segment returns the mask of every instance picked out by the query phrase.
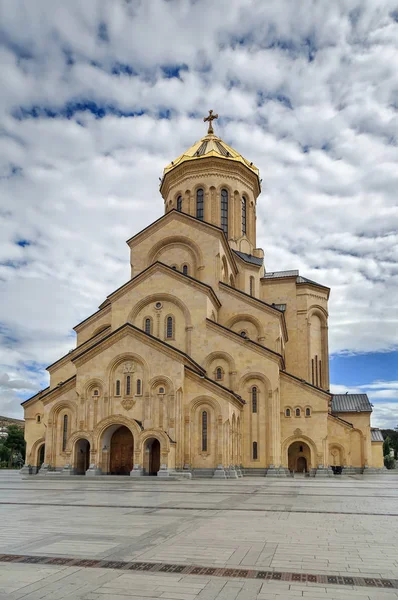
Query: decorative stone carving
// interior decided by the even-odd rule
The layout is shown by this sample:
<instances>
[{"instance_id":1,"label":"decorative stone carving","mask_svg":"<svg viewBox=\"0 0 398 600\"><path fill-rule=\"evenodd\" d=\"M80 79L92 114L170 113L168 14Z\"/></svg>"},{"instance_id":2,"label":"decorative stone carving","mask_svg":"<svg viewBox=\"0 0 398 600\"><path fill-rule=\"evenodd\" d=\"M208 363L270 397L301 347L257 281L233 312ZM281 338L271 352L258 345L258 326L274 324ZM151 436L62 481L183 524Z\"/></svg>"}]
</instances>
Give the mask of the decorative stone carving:
<instances>
[{"instance_id":1,"label":"decorative stone carving","mask_svg":"<svg viewBox=\"0 0 398 600\"><path fill-rule=\"evenodd\" d=\"M135 404L135 400L132 398L124 398L121 402L121 404L125 410L130 410Z\"/></svg>"},{"instance_id":2,"label":"decorative stone carving","mask_svg":"<svg viewBox=\"0 0 398 600\"><path fill-rule=\"evenodd\" d=\"M127 374L136 372L135 371L135 363L133 362L127 362L124 364L123 373Z\"/></svg>"},{"instance_id":3,"label":"decorative stone carving","mask_svg":"<svg viewBox=\"0 0 398 600\"><path fill-rule=\"evenodd\" d=\"M293 433L297 436L302 435L302 430L300 428L296 428L298 429L295 429Z\"/></svg>"}]
</instances>

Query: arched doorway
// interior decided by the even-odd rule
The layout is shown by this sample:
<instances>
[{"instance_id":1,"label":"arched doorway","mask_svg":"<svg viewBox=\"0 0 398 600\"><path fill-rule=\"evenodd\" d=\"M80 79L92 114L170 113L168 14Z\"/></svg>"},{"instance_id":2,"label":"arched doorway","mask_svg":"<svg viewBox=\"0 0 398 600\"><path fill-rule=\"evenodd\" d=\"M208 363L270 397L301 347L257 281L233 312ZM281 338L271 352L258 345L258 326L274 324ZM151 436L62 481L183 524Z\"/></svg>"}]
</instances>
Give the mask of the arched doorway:
<instances>
[{"instance_id":1,"label":"arched doorway","mask_svg":"<svg viewBox=\"0 0 398 600\"><path fill-rule=\"evenodd\" d=\"M80 475L84 475L88 469L90 464L90 444L87 439L82 438L76 442L75 457L75 464L76 474Z\"/></svg>"},{"instance_id":2,"label":"arched doorway","mask_svg":"<svg viewBox=\"0 0 398 600\"><path fill-rule=\"evenodd\" d=\"M134 439L130 430L125 426L121 426L112 435L110 446L110 473L120 475L129 475L133 467Z\"/></svg>"},{"instance_id":3,"label":"arched doorway","mask_svg":"<svg viewBox=\"0 0 398 600\"><path fill-rule=\"evenodd\" d=\"M45 456L45 444L42 444L39 449L38 452L37 469L39 470L44 462Z\"/></svg>"},{"instance_id":4,"label":"arched doorway","mask_svg":"<svg viewBox=\"0 0 398 600\"><path fill-rule=\"evenodd\" d=\"M290 472L303 473L308 473L311 465L311 454L309 446L304 442L300 441L296 441L291 444L288 449L288 464Z\"/></svg>"},{"instance_id":5,"label":"arched doorway","mask_svg":"<svg viewBox=\"0 0 398 600\"><path fill-rule=\"evenodd\" d=\"M160 443L158 439L154 438L150 438L145 445L145 470L147 475L156 476L160 468Z\"/></svg>"}]
</instances>

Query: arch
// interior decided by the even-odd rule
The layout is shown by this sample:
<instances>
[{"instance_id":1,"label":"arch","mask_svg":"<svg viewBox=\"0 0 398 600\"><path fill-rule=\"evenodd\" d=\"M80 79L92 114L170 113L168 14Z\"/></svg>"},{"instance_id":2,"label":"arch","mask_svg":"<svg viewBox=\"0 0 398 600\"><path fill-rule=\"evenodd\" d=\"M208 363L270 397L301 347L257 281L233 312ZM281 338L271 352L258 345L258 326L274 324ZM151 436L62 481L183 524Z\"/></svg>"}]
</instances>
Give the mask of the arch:
<instances>
[{"instance_id":1,"label":"arch","mask_svg":"<svg viewBox=\"0 0 398 600\"><path fill-rule=\"evenodd\" d=\"M346 455L345 451L344 446L339 443L335 442L329 442L328 462L329 466L346 466Z\"/></svg>"},{"instance_id":2,"label":"arch","mask_svg":"<svg viewBox=\"0 0 398 600\"><path fill-rule=\"evenodd\" d=\"M206 396L200 396L192 400L189 407L191 415L193 415L201 405L208 404L214 410L217 417L221 415L221 408L219 402L215 399L211 397L204 395Z\"/></svg>"},{"instance_id":3,"label":"arch","mask_svg":"<svg viewBox=\"0 0 398 600\"><path fill-rule=\"evenodd\" d=\"M164 431L159 428L154 428L152 429L143 431L138 438L137 443L137 450L141 450L144 446L145 442L151 438L155 438L159 441L161 453L170 453L170 439Z\"/></svg>"},{"instance_id":4,"label":"arch","mask_svg":"<svg viewBox=\"0 0 398 600\"><path fill-rule=\"evenodd\" d=\"M182 212L183 200L182 196L180 193L177 198L176 205L177 210L178 212Z\"/></svg>"},{"instance_id":5,"label":"arch","mask_svg":"<svg viewBox=\"0 0 398 600\"><path fill-rule=\"evenodd\" d=\"M221 278L223 282L224 283L228 284L228 264L225 255L223 255L221 261Z\"/></svg>"},{"instance_id":6,"label":"arch","mask_svg":"<svg viewBox=\"0 0 398 600\"><path fill-rule=\"evenodd\" d=\"M100 333L111 327L111 324L109 323L101 325L94 330L92 336L90 337L94 337Z\"/></svg>"},{"instance_id":7,"label":"arch","mask_svg":"<svg viewBox=\"0 0 398 600\"><path fill-rule=\"evenodd\" d=\"M261 322L255 317L249 314L242 314L242 313L233 316L226 324L225 326L230 329L237 323L246 321L250 323L255 326L257 334L258 339L265 337L265 333L264 328Z\"/></svg>"},{"instance_id":8,"label":"arch","mask_svg":"<svg viewBox=\"0 0 398 600\"><path fill-rule=\"evenodd\" d=\"M122 363L131 361L138 363L141 367L143 371L144 379L147 380L148 376L149 369L147 364L145 360L141 357L134 353L128 352L129 353L124 353L114 357L107 367L106 373L106 377L109 384L110 390L110 394L113 395L112 384L114 374L116 370Z\"/></svg>"},{"instance_id":9,"label":"arch","mask_svg":"<svg viewBox=\"0 0 398 600\"><path fill-rule=\"evenodd\" d=\"M124 416L119 414L114 415L110 416L103 419L97 424L92 434L92 438L93 444L96 447L101 449L101 444L103 436L107 429L115 426L119 427L123 425L130 429L134 439L138 439L141 433L141 429L137 422L133 419L130 419Z\"/></svg>"},{"instance_id":10,"label":"arch","mask_svg":"<svg viewBox=\"0 0 398 600\"><path fill-rule=\"evenodd\" d=\"M72 401L68 400L61 400L51 408L48 419L49 425L52 420L53 424L57 418L59 414L62 410L70 410L72 414L73 419L73 423L76 423L77 413L77 408L76 404Z\"/></svg>"},{"instance_id":11,"label":"arch","mask_svg":"<svg viewBox=\"0 0 398 600\"><path fill-rule=\"evenodd\" d=\"M147 266L149 266L158 260L157 256L168 247L185 247L192 255L193 261L196 267L198 267L204 264L202 251L198 244L190 238L183 236L174 235L162 239L155 243L148 254Z\"/></svg>"},{"instance_id":12,"label":"arch","mask_svg":"<svg viewBox=\"0 0 398 600\"><path fill-rule=\"evenodd\" d=\"M317 454L317 448L315 443L312 439L305 435L301 434L298 435L294 434L284 440L281 446L281 455L283 463L283 466L288 467L288 449L291 444L295 442L301 442L306 443L310 450L310 463L308 466L312 468L316 468L317 466L316 460Z\"/></svg>"},{"instance_id":13,"label":"arch","mask_svg":"<svg viewBox=\"0 0 398 600\"><path fill-rule=\"evenodd\" d=\"M89 442L91 447L93 444L93 440L92 436L89 432L80 430L71 434L68 439L67 445L66 452L72 452L72 463L73 461L73 455L74 447L76 443L79 439L85 439Z\"/></svg>"},{"instance_id":14,"label":"arch","mask_svg":"<svg viewBox=\"0 0 398 600\"><path fill-rule=\"evenodd\" d=\"M311 452L309 447L306 442L299 441L295 441L290 444L288 448L288 467L290 471L295 472L303 473L307 473L309 468L311 464Z\"/></svg>"},{"instance_id":15,"label":"arch","mask_svg":"<svg viewBox=\"0 0 398 600\"><path fill-rule=\"evenodd\" d=\"M229 353L222 351L214 351L205 357L203 364L204 369L207 370L209 369L212 362L218 359L222 359L226 361L230 367L230 371L236 371L236 365L233 357Z\"/></svg>"},{"instance_id":16,"label":"arch","mask_svg":"<svg viewBox=\"0 0 398 600\"><path fill-rule=\"evenodd\" d=\"M157 476L160 469L161 463L161 446L159 441L156 437L152 437L147 439L144 445L144 449L143 466L146 474L150 476Z\"/></svg>"},{"instance_id":17,"label":"arch","mask_svg":"<svg viewBox=\"0 0 398 600\"><path fill-rule=\"evenodd\" d=\"M38 466L39 451L42 446L45 445L45 437L41 437L41 438L35 441L32 445L28 458L28 463L33 465L34 466Z\"/></svg>"},{"instance_id":18,"label":"arch","mask_svg":"<svg viewBox=\"0 0 398 600\"><path fill-rule=\"evenodd\" d=\"M166 388L166 393L173 393L174 391L174 385L172 381L168 376L160 375L152 378L149 382L149 389L152 391L156 389L157 387L162 386Z\"/></svg>"},{"instance_id":19,"label":"arch","mask_svg":"<svg viewBox=\"0 0 398 600\"><path fill-rule=\"evenodd\" d=\"M99 388L102 393L104 388L104 383L102 379L97 377L96 377L87 381L87 382L84 387L84 395L87 396L89 395L91 391L95 388Z\"/></svg>"},{"instance_id":20,"label":"arch","mask_svg":"<svg viewBox=\"0 0 398 600\"><path fill-rule=\"evenodd\" d=\"M229 225L229 192L227 188L223 187L220 193L220 217L221 228L226 236L228 237Z\"/></svg>"},{"instance_id":21,"label":"arch","mask_svg":"<svg viewBox=\"0 0 398 600\"><path fill-rule=\"evenodd\" d=\"M134 466L134 437L130 429L124 425L118 427L113 431L110 439L109 462L109 471L111 474L124 475L129 475Z\"/></svg>"},{"instance_id":22,"label":"arch","mask_svg":"<svg viewBox=\"0 0 398 600\"><path fill-rule=\"evenodd\" d=\"M249 372L242 376L239 382L239 392L242 396L245 391L249 391L246 389L247 384L252 380L256 380L260 381L264 384L266 392L272 389L271 383L269 379L262 373L258 372Z\"/></svg>"},{"instance_id":23,"label":"arch","mask_svg":"<svg viewBox=\"0 0 398 600\"><path fill-rule=\"evenodd\" d=\"M292 415L292 411L291 407L286 407L285 410L285 417L290 418Z\"/></svg>"},{"instance_id":24,"label":"arch","mask_svg":"<svg viewBox=\"0 0 398 600\"><path fill-rule=\"evenodd\" d=\"M160 301L165 301L173 303L183 312L185 319L186 323L186 327L191 327L191 321L190 312L185 304L177 297L173 295L166 293L157 293L146 297L136 304L130 313L128 317L127 321L133 324L135 319L141 310L147 306L148 304Z\"/></svg>"}]
</instances>

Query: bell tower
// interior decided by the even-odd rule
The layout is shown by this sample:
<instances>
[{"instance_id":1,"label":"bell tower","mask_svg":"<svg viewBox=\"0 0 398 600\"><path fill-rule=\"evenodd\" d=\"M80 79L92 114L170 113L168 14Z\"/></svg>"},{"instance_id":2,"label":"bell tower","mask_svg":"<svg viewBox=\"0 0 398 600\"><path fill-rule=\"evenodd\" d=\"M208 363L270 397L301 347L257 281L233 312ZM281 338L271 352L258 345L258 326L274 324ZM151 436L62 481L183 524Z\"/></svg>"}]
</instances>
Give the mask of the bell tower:
<instances>
[{"instance_id":1,"label":"bell tower","mask_svg":"<svg viewBox=\"0 0 398 600\"><path fill-rule=\"evenodd\" d=\"M258 168L214 134L213 121L219 117L210 110L208 116L203 119L208 125L207 134L167 166L164 170L160 188L165 205L165 213L174 209L188 214L200 220L216 226L223 230L232 248L252 255L256 245L256 202L261 190Z\"/></svg>"}]
</instances>

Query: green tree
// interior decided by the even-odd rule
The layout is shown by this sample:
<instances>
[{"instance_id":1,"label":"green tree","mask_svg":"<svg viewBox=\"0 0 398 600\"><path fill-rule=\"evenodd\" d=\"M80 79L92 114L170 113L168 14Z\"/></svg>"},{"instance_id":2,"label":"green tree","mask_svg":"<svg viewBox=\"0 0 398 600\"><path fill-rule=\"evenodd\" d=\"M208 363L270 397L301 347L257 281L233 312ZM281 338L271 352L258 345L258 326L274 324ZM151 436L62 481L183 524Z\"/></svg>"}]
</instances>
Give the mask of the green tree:
<instances>
[{"instance_id":1,"label":"green tree","mask_svg":"<svg viewBox=\"0 0 398 600\"><path fill-rule=\"evenodd\" d=\"M398 426L394 429L388 429L382 430L381 429L384 440L389 437L389 442L391 450L392 449L394 449L394 454L395 458L398 458Z\"/></svg>"},{"instance_id":2,"label":"green tree","mask_svg":"<svg viewBox=\"0 0 398 600\"><path fill-rule=\"evenodd\" d=\"M389 456L390 454L391 447L390 444L390 438L388 437L386 437L383 443L383 456Z\"/></svg>"},{"instance_id":3,"label":"green tree","mask_svg":"<svg viewBox=\"0 0 398 600\"><path fill-rule=\"evenodd\" d=\"M9 467L12 467L13 459L18 457L19 454L22 459L26 458L25 457L25 448L26 446L24 438L24 433L22 429L15 425L9 425L7 428L7 437L4 442L4 446L9 449L10 453L9 459Z\"/></svg>"}]
</instances>

